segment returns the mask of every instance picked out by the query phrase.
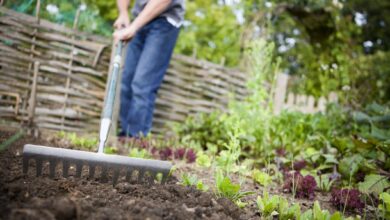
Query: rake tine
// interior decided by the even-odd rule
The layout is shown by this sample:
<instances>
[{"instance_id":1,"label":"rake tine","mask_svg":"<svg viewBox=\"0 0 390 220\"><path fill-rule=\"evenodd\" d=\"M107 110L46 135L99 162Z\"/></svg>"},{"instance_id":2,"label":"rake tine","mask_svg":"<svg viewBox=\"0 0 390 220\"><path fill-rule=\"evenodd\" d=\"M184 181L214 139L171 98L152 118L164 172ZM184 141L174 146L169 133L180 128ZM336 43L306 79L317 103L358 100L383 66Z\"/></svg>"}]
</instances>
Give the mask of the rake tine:
<instances>
[{"instance_id":1,"label":"rake tine","mask_svg":"<svg viewBox=\"0 0 390 220\"><path fill-rule=\"evenodd\" d=\"M57 170L58 169L62 168L62 175L65 179L70 176L81 177L83 176L83 169L85 165L88 166L89 174L89 179L101 179L101 182L109 182L115 185L123 178L121 178L122 169L125 173L126 181L132 183L149 184L153 184L157 175L160 177L160 173L162 173L162 183L165 183L172 165L170 162L136 158L132 158L118 155L109 155L102 153L97 153L59 148L34 145L24 145L22 163L23 161L23 172L28 174L29 170L30 160L34 160L34 164L36 169L36 176L42 176L46 170L46 162L48 165L48 176L55 179ZM73 163L75 167L75 175L73 175ZM99 171L98 177L94 174ZM69 170L72 164L72 171ZM138 175L134 174L135 171Z\"/></svg>"},{"instance_id":2,"label":"rake tine","mask_svg":"<svg viewBox=\"0 0 390 220\"><path fill-rule=\"evenodd\" d=\"M131 169L127 169L126 174L126 182L130 182L131 180L133 170Z\"/></svg>"},{"instance_id":3,"label":"rake tine","mask_svg":"<svg viewBox=\"0 0 390 220\"><path fill-rule=\"evenodd\" d=\"M63 177L67 178L68 177L69 163L68 161L64 160L63 163Z\"/></svg>"},{"instance_id":4,"label":"rake tine","mask_svg":"<svg viewBox=\"0 0 390 220\"><path fill-rule=\"evenodd\" d=\"M101 177L101 181L102 183L106 183L107 181L107 174L108 168L106 166L102 166Z\"/></svg>"},{"instance_id":5,"label":"rake tine","mask_svg":"<svg viewBox=\"0 0 390 220\"><path fill-rule=\"evenodd\" d=\"M162 172L162 177L161 184L165 184L168 178L169 172Z\"/></svg>"},{"instance_id":6,"label":"rake tine","mask_svg":"<svg viewBox=\"0 0 390 220\"><path fill-rule=\"evenodd\" d=\"M79 178L80 178L82 174L83 164L82 162L77 162L76 165L76 177Z\"/></svg>"},{"instance_id":7,"label":"rake tine","mask_svg":"<svg viewBox=\"0 0 390 220\"><path fill-rule=\"evenodd\" d=\"M95 170L95 165L90 165L89 168L89 177L90 179L94 178Z\"/></svg>"},{"instance_id":8,"label":"rake tine","mask_svg":"<svg viewBox=\"0 0 390 220\"><path fill-rule=\"evenodd\" d=\"M138 182L141 183L143 182L143 180L145 172L144 170L139 170L138 175Z\"/></svg>"},{"instance_id":9,"label":"rake tine","mask_svg":"<svg viewBox=\"0 0 390 220\"><path fill-rule=\"evenodd\" d=\"M155 178L157 174L154 172L150 172L149 185L153 185L154 183Z\"/></svg>"},{"instance_id":10,"label":"rake tine","mask_svg":"<svg viewBox=\"0 0 390 220\"><path fill-rule=\"evenodd\" d=\"M118 180L120 172L120 168L116 168L114 169L113 180L113 185L115 186Z\"/></svg>"},{"instance_id":11,"label":"rake tine","mask_svg":"<svg viewBox=\"0 0 390 220\"><path fill-rule=\"evenodd\" d=\"M24 156L23 159L23 172L25 175L28 171L29 163L29 157Z\"/></svg>"},{"instance_id":12,"label":"rake tine","mask_svg":"<svg viewBox=\"0 0 390 220\"><path fill-rule=\"evenodd\" d=\"M49 172L50 178L54 178L55 176L55 170L57 162L55 159L51 159L49 163Z\"/></svg>"},{"instance_id":13,"label":"rake tine","mask_svg":"<svg viewBox=\"0 0 390 220\"><path fill-rule=\"evenodd\" d=\"M36 175L37 177L41 176L42 172L42 165L43 163L42 159L36 159Z\"/></svg>"}]
</instances>

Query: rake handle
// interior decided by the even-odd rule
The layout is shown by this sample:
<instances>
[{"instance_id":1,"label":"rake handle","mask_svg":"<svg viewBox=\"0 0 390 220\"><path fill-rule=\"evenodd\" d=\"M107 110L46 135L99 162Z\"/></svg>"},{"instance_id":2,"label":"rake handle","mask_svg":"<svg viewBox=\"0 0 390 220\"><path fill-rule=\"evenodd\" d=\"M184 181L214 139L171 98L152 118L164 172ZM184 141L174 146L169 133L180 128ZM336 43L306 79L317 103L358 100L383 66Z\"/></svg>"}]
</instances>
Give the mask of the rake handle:
<instances>
[{"instance_id":1,"label":"rake handle","mask_svg":"<svg viewBox=\"0 0 390 220\"><path fill-rule=\"evenodd\" d=\"M111 123L114 104L116 94L116 90L118 78L122 57L121 58L122 52L123 42L119 41L116 48L115 56L113 61L113 65L111 77L105 99L105 102L103 112L102 119L101 119L99 144L98 153L103 153L104 151L104 146L107 139Z\"/></svg>"},{"instance_id":2,"label":"rake handle","mask_svg":"<svg viewBox=\"0 0 390 220\"><path fill-rule=\"evenodd\" d=\"M112 117L114 102L115 100L116 90L118 78L121 62L122 46L122 41L119 41L117 45L115 56L114 58L112 71L110 84L109 85L107 94L105 98L106 100L103 112L103 118L111 119Z\"/></svg>"}]
</instances>

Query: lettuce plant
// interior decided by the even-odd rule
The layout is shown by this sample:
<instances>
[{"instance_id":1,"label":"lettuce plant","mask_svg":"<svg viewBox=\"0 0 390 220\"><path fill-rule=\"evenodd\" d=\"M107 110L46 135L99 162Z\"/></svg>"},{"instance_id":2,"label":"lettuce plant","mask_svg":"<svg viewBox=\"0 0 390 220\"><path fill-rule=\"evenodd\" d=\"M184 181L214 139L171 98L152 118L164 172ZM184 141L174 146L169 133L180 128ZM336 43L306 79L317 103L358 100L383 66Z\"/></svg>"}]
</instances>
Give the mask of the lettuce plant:
<instances>
[{"instance_id":1,"label":"lettuce plant","mask_svg":"<svg viewBox=\"0 0 390 220\"><path fill-rule=\"evenodd\" d=\"M355 210L356 209L361 210L363 209L365 205L361 200L361 193L356 189L334 189L331 194L332 195L331 200L330 200L333 205L334 206L338 208L343 208L351 210Z\"/></svg>"},{"instance_id":2,"label":"lettuce plant","mask_svg":"<svg viewBox=\"0 0 390 220\"><path fill-rule=\"evenodd\" d=\"M299 198L303 198L314 199L315 195L315 189L317 188L317 184L315 178L310 175L303 176L297 171L292 173L287 173L285 176L285 180L284 184L283 189L288 192L292 192L295 196Z\"/></svg>"}]
</instances>

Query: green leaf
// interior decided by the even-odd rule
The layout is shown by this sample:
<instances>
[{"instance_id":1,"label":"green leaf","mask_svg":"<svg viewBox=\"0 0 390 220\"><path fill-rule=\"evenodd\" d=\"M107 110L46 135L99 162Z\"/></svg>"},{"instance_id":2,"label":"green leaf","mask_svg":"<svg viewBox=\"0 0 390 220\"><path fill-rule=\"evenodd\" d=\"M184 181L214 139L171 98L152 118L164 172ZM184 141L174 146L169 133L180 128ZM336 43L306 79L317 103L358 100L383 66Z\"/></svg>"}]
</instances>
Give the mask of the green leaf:
<instances>
[{"instance_id":1,"label":"green leaf","mask_svg":"<svg viewBox=\"0 0 390 220\"><path fill-rule=\"evenodd\" d=\"M370 122L371 119L370 116L363 112L359 112L361 111L357 112L354 112L353 115L354 120L361 123L364 122Z\"/></svg>"},{"instance_id":2,"label":"green leaf","mask_svg":"<svg viewBox=\"0 0 390 220\"><path fill-rule=\"evenodd\" d=\"M372 193L378 196L379 194L383 192L384 189L390 186L390 184L386 176L384 176L373 174L371 174L366 176L364 182L360 182L358 185L359 190L364 193L368 194Z\"/></svg>"},{"instance_id":3,"label":"green leaf","mask_svg":"<svg viewBox=\"0 0 390 220\"><path fill-rule=\"evenodd\" d=\"M209 187L205 184L204 184L202 180L199 180L196 185L196 187L197 189L205 192L206 191L208 191Z\"/></svg>"},{"instance_id":4,"label":"green leaf","mask_svg":"<svg viewBox=\"0 0 390 220\"><path fill-rule=\"evenodd\" d=\"M272 180L271 176L266 173L256 169L254 169L252 173L252 176L255 181L261 185L266 187L270 184Z\"/></svg>"},{"instance_id":5,"label":"green leaf","mask_svg":"<svg viewBox=\"0 0 390 220\"><path fill-rule=\"evenodd\" d=\"M339 172L345 177L350 178L348 177L355 175L358 170L364 159L361 155L357 154L354 155L350 157L346 157L341 160L338 167L339 168Z\"/></svg>"},{"instance_id":6,"label":"green leaf","mask_svg":"<svg viewBox=\"0 0 390 220\"><path fill-rule=\"evenodd\" d=\"M313 215L314 219L318 220L316 219L320 220L322 216L322 211L318 201L316 201L314 202L313 211Z\"/></svg>"},{"instance_id":7,"label":"green leaf","mask_svg":"<svg viewBox=\"0 0 390 220\"><path fill-rule=\"evenodd\" d=\"M306 210L300 217L299 220L312 220L313 218L313 210L311 209Z\"/></svg>"},{"instance_id":8,"label":"green leaf","mask_svg":"<svg viewBox=\"0 0 390 220\"><path fill-rule=\"evenodd\" d=\"M330 220L342 220L343 219L341 213L337 211L338 212L333 213L333 214L330 218Z\"/></svg>"},{"instance_id":9,"label":"green leaf","mask_svg":"<svg viewBox=\"0 0 390 220\"><path fill-rule=\"evenodd\" d=\"M197 155L196 164L199 166L207 168L211 166L211 160L209 156L203 153L201 153Z\"/></svg>"},{"instance_id":10,"label":"green leaf","mask_svg":"<svg viewBox=\"0 0 390 220\"><path fill-rule=\"evenodd\" d=\"M197 182L197 176L195 175L190 175L186 173L185 172L182 176L182 185L187 186L192 186L196 184Z\"/></svg>"},{"instance_id":11,"label":"green leaf","mask_svg":"<svg viewBox=\"0 0 390 220\"><path fill-rule=\"evenodd\" d=\"M382 212L384 220L385 219L390 219L390 194L386 192L382 192L379 197L381 201L381 202L378 207L378 209Z\"/></svg>"},{"instance_id":12,"label":"green leaf","mask_svg":"<svg viewBox=\"0 0 390 220\"><path fill-rule=\"evenodd\" d=\"M371 136L374 138L381 140L381 141L388 140L390 139L390 131L388 128L387 130L378 128L376 126L372 125L371 128Z\"/></svg>"}]
</instances>

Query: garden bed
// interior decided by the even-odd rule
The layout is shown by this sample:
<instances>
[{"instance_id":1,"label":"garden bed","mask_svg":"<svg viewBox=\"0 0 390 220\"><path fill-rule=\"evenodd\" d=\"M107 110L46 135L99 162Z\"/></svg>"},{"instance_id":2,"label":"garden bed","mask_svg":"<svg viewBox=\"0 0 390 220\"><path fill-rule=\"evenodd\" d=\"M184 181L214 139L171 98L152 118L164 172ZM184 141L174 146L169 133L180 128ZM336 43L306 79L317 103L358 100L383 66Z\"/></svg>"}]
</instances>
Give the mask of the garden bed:
<instances>
[{"instance_id":1,"label":"garden bed","mask_svg":"<svg viewBox=\"0 0 390 220\"><path fill-rule=\"evenodd\" d=\"M0 154L0 177L0 219L234 219L245 218L243 212L233 203L225 198L216 198L210 193L202 192L190 187L185 187L177 184L176 178L171 178L166 185L159 185L147 186L121 182L114 187L108 183L101 183L95 180L79 179L71 177L66 179L60 177L53 179L46 177L36 177L31 173L24 175L21 168L22 162L22 146L27 143L47 145L53 145L54 143L44 140L25 137L15 142ZM0 131L0 144L10 138L14 133Z\"/></svg>"}]
</instances>

